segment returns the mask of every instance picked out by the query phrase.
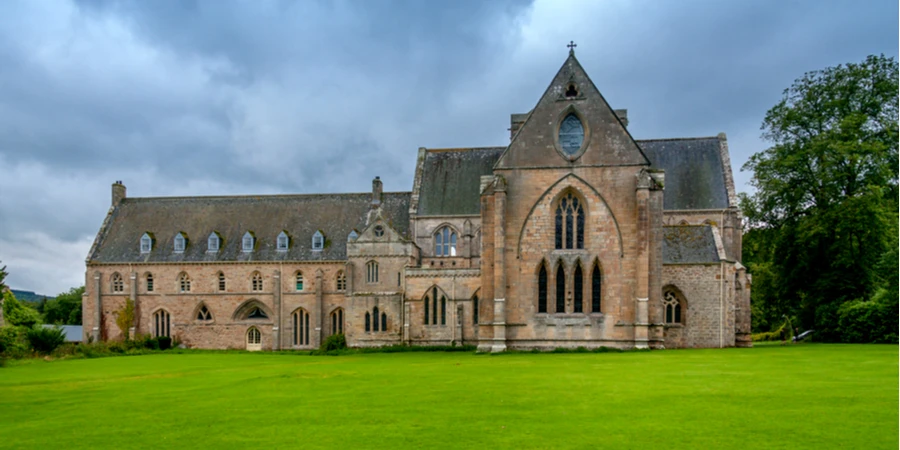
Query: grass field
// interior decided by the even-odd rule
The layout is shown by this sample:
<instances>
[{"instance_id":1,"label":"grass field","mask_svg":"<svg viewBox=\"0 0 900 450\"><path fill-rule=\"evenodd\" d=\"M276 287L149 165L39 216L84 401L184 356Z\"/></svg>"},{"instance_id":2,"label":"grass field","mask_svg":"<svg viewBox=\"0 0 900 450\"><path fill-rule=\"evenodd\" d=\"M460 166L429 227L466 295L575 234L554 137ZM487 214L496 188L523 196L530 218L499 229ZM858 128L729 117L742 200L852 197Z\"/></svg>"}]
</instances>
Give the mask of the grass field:
<instances>
[{"instance_id":1,"label":"grass field","mask_svg":"<svg viewBox=\"0 0 900 450\"><path fill-rule=\"evenodd\" d=\"M436 448L441 447L598 448L898 448L898 346L881 345L778 345L746 349L665 351L592 354L509 354L493 356L464 353L411 353L313 357L288 354L210 353L166 354L32 363L0 368L0 448L294 448L310 446L332 448Z\"/></svg>"}]
</instances>

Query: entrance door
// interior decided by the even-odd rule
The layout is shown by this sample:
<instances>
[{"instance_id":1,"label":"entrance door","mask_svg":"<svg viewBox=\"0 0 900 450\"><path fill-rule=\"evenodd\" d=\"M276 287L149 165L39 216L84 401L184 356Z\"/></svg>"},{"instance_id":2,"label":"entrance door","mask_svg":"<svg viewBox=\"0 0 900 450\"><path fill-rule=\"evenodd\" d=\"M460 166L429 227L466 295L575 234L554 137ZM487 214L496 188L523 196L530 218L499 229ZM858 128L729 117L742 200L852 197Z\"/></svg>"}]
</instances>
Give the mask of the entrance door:
<instances>
[{"instance_id":1,"label":"entrance door","mask_svg":"<svg viewBox=\"0 0 900 450\"><path fill-rule=\"evenodd\" d=\"M261 351L261 334L259 330L255 327L251 327L247 332L246 341L247 351Z\"/></svg>"}]
</instances>

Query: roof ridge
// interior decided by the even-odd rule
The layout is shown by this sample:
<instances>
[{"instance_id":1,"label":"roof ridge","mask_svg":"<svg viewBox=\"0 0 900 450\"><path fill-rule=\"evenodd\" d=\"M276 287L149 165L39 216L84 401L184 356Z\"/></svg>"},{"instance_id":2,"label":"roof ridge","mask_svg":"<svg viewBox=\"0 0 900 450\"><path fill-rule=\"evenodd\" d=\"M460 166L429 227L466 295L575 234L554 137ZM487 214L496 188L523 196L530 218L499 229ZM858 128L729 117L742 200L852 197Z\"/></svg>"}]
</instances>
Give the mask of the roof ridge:
<instances>
[{"instance_id":1,"label":"roof ridge","mask_svg":"<svg viewBox=\"0 0 900 450\"><path fill-rule=\"evenodd\" d=\"M432 149L430 148L426 148L426 152L436 152L434 153L443 152L462 152L466 151L489 150L496 150L505 149L507 146L491 146L489 147L468 147L446 148L436 148Z\"/></svg>"},{"instance_id":2,"label":"roof ridge","mask_svg":"<svg viewBox=\"0 0 900 450\"><path fill-rule=\"evenodd\" d=\"M698 140L713 139L719 139L719 136L700 136L696 137L686 137L664 138L642 139L636 139L636 142L648 142L671 141Z\"/></svg>"},{"instance_id":3,"label":"roof ridge","mask_svg":"<svg viewBox=\"0 0 900 450\"><path fill-rule=\"evenodd\" d=\"M287 199L298 198L307 198L329 196L371 196L372 192L356 192L352 193L320 193L298 194L242 194L236 195L184 196L135 197L126 197L124 201L131 201L138 200L142 201L153 200L199 200L222 199L232 199L255 198L263 197L266 198L283 198ZM398 195L411 194L411 191L398 191L394 192L384 192L383 195Z\"/></svg>"}]
</instances>

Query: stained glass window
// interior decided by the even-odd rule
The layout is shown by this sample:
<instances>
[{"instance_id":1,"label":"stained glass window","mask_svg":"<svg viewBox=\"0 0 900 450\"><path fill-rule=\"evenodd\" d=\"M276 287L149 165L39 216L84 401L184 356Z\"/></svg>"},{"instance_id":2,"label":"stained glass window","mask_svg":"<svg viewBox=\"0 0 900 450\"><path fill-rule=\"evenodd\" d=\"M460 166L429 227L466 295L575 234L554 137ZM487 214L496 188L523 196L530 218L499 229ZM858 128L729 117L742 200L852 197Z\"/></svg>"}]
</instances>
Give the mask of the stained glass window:
<instances>
[{"instance_id":1,"label":"stained glass window","mask_svg":"<svg viewBox=\"0 0 900 450\"><path fill-rule=\"evenodd\" d=\"M580 150L584 140L584 128L580 119L574 114L570 113L561 123L559 131L559 141L562 151L569 156L575 155Z\"/></svg>"},{"instance_id":2,"label":"stained glass window","mask_svg":"<svg viewBox=\"0 0 900 450\"><path fill-rule=\"evenodd\" d=\"M556 227L555 243L556 249L580 249L584 248L584 228L585 222L583 204L571 193L569 193L561 199L556 210ZM565 227L563 227L563 216L565 216Z\"/></svg>"}]
</instances>

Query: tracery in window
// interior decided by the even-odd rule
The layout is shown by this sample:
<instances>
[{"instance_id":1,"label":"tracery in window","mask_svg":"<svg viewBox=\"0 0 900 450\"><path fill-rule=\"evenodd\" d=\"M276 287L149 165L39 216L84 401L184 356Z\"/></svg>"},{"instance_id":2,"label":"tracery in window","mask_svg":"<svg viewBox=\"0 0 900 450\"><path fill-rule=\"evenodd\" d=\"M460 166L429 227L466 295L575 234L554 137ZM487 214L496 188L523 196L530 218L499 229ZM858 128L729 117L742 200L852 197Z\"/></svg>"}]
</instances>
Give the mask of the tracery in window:
<instances>
[{"instance_id":1,"label":"tracery in window","mask_svg":"<svg viewBox=\"0 0 900 450\"><path fill-rule=\"evenodd\" d=\"M379 280L379 269L377 261L370 261L366 263L367 272L366 279L367 283L377 283Z\"/></svg>"},{"instance_id":2,"label":"tracery in window","mask_svg":"<svg viewBox=\"0 0 900 450\"><path fill-rule=\"evenodd\" d=\"M434 236L434 255L440 257L453 257L457 255L457 233L448 226L441 227L443 228L438 229Z\"/></svg>"},{"instance_id":3,"label":"tracery in window","mask_svg":"<svg viewBox=\"0 0 900 450\"><path fill-rule=\"evenodd\" d=\"M560 124L558 139L561 150L568 156L573 156L578 153L581 148L584 141L585 132L583 123L576 114L570 112Z\"/></svg>"},{"instance_id":4,"label":"tracery in window","mask_svg":"<svg viewBox=\"0 0 900 450\"><path fill-rule=\"evenodd\" d=\"M383 226L381 225L376 225L373 230L374 232L375 237L383 237L385 231Z\"/></svg>"},{"instance_id":5,"label":"tracery in window","mask_svg":"<svg viewBox=\"0 0 900 450\"><path fill-rule=\"evenodd\" d=\"M292 314L293 328L293 345L300 346L309 345L310 340L309 337L310 333L309 322L309 313L303 309L299 309Z\"/></svg>"},{"instance_id":6,"label":"tracery in window","mask_svg":"<svg viewBox=\"0 0 900 450\"><path fill-rule=\"evenodd\" d=\"M251 291L258 292L263 291L263 279L262 275L258 272L254 272L252 275L251 286Z\"/></svg>"},{"instance_id":7,"label":"tracery in window","mask_svg":"<svg viewBox=\"0 0 900 450\"><path fill-rule=\"evenodd\" d=\"M174 239L174 253L182 253L185 251L187 239L183 233L177 233Z\"/></svg>"},{"instance_id":8,"label":"tracery in window","mask_svg":"<svg viewBox=\"0 0 900 450\"><path fill-rule=\"evenodd\" d=\"M171 318L169 313L164 310L158 310L153 315L153 337L171 337Z\"/></svg>"},{"instance_id":9,"label":"tracery in window","mask_svg":"<svg viewBox=\"0 0 900 450\"><path fill-rule=\"evenodd\" d=\"M336 290L339 291L345 291L346 289L346 282L347 282L345 273L342 269L337 272L336 279Z\"/></svg>"},{"instance_id":10,"label":"tracery in window","mask_svg":"<svg viewBox=\"0 0 900 450\"><path fill-rule=\"evenodd\" d=\"M677 294L672 290L666 290L663 295L663 303L665 311L665 324L683 324L682 303Z\"/></svg>"},{"instance_id":11,"label":"tracery in window","mask_svg":"<svg viewBox=\"0 0 900 450\"><path fill-rule=\"evenodd\" d=\"M201 321L210 321L212 320L212 316L210 311L209 310L206 305L202 305L198 311L196 318L196 320Z\"/></svg>"},{"instance_id":12,"label":"tracery in window","mask_svg":"<svg viewBox=\"0 0 900 450\"><path fill-rule=\"evenodd\" d=\"M124 292L124 281L122 277L119 273L113 273L111 280L111 288L112 292L117 293Z\"/></svg>"},{"instance_id":13,"label":"tracery in window","mask_svg":"<svg viewBox=\"0 0 900 450\"><path fill-rule=\"evenodd\" d=\"M183 271L178 278L178 284L179 292L184 293L191 291L191 280L189 276Z\"/></svg>"},{"instance_id":14,"label":"tracery in window","mask_svg":"<svg viewBox=\"0 0 900 450\"><path fill-rule=\"evenodd\" d=\"M585 222L583 205L576 196L569 192L560 200L555 213L555 243L556 249L584 249L584 234Z\"/></svg>"},{"instance_id":15,"label":"tracery in window","mask_svg":"<svg viewBox=\"0 0 900 450\"><path fill-rule=\"evenodd\" d=\"M424 300L424 325L436 325L440 322L440 325L446 325L446 304L447 302L445 294L435 286L426 293Z\"/></svg>"}]
</instances>

